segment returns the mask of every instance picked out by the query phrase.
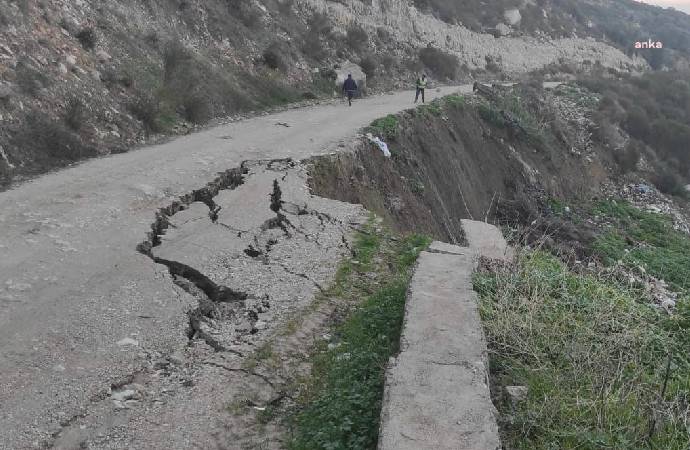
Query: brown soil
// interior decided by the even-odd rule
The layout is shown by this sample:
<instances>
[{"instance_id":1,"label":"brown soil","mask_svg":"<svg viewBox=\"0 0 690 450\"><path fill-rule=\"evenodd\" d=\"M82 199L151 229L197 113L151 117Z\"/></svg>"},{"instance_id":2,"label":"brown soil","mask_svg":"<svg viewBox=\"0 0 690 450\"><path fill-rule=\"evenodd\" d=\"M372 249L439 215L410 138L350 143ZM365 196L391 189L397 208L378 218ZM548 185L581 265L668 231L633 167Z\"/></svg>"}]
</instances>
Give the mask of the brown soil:
<instances>
[{"instance_id":1,"label":"brown soil","mask_svg":"<svg viewBox=\"0 0 690 450\"><path fill-rule=\"evenodd\" d=\"M390 159L383 156L377 147L367 142L360 143L354 151L315 159L311 172L311 186L315 194L353 203L359 203L383 217L396 231L425 233L443 241L463 243L463 235L459 219L467 218L504 223L529 223L541 214L547 198L564 200L583 199L596 194L599 185L607 179L608 157L594 153L591 163L566 149L566 144L559 142L535 146L525 139L512 135L511 130L488 124L479 116L476 105L471 102L462 105L444 104L438 114L422 109L405 111L398 116L398 127L394 137L387 139L392 155Z\"/></svg>"}]
</instances>

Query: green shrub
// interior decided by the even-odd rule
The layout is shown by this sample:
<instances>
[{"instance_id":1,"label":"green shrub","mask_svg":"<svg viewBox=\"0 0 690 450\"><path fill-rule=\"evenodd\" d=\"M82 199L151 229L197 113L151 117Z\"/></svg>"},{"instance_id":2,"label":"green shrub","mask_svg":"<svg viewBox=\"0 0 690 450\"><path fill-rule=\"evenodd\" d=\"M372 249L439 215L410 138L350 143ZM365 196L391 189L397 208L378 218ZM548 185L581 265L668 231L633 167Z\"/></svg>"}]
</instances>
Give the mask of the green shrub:
<instances>
[{"instance_id":1,"label":"green shrub","mask_svg":"<svg viewBox=\"0 0 690 450\"><path fill-rule=\"evenodd\" d=\"M431 47L427 47L419 50L419 55L420 61L438 77L448 79L455 79L459 68L459 61L456 56L445 52L439 49Z\"/></svg>"},{"instance_id":2,"label":"green shrub","mask_svg":"<svg viewBox=\"0 0 690 450\"><path fill-rule=\"evenodd\" d=\"M461 108L465 106L466 102L465 97L459 94L455 94L444 97L445 104L447 105L456 108Z\"/></svg>"},{"instance_id":3,"label":"green shrub","mask_svg":"<svg viewBox=\"0 0 690 450\"><path fill-rule=\"evenodd\" d=\"M283 71L286 71L288 66L284 58L284 50L282 46L279 42L273 42L263 53L263 60L266 65L271 68Z\"/></svg>"},{"instance_id":4,"label":"green shrub","mask_svg":"<svg viewBox=\"0 0 690 450\"><path fill-rule=\"evenodd\" d=\"M370 127L374 133L381 135L385 138L390 139L394 138L397 132L398 124L398 120L397 116L392 114L385 117L374 120L371 124Z\"/></svg>"},{"instance_id":5,"label":"green shrub","mask_svg":"<svg viewBox=\"0 0 690 450\"><path fill-rule=\"evenodd\" d=\"M128 108L136 118L142 122L146 130L150 132L159 132L163 130L159 121L159 115L161 111L159 99L150 94L140 92L136 99L130 104Z\"/></svg>"},{"instance_id":6,"label":"green shrub","mask_svg":"<svg viewBox=\"0 0 690 450\"><path fill-rule=\"evenodd\" d=\"M21 60L17 63L16 71L17 75L17 84L23 92L32 97L38 96L42 89L48 87L50 82L47 76L40 71L31 66L28 62Z\"/></svg>"},{"instance_id":7,"label":"green shrub","mask_svg":"<svg viewBox=\"0 0 690 450\"><path fill-rule=\"evenodd\" d=\"M185 97L182 101L182 114L186 121L196 124L203 124L212 118L213 114L212 115L211 103L209 99L202 94L198 93L194 94L191 94Z\"/></svg>"},{"instance_id":8,"label":"green shrub","mask_svg":"<svg viewBox=\"0 0 690 450\"><path fill-rule=\"evenodd\" d=\"M368 35L366 31L361 27L357 25L353 24L348 28L346 36L346 43L350 49L354 50L356 53L360 53L367 48L368 44Z\"/></svg>"},{"instance_id":9,"label":"green shrub","mask_svg":"<svg viewBox=\"0 0 690 450\"><path fill-rule=\"evenodd\" d=\"M365 56L361 59L359 64L365 74L369 77L373 77L379 64L375 56L370 54Z\"/></svg>"},{"instance_id":10,"label":"green shrub","mask_svg":"<svg viewBox=\"0 0 690 450\"><path fill-rule=\"evenodd\" d=\"M91 28L84 28L77 33L75 37L78 39L84 49L90 50L94 49L97 43L97 37L95 31Z\"/></svg>"},{"instance_id":11,"label":"green shrub","mask_svg":"<svg viewBox=\"0 0 690 450\"><path fill-rule=\"evenodd\" d=\"M82 101L76 98L72 98L67 102L66 109L64 117L65 122L71 129L75 131L79 131L83 126L86 120L85 107Z\"/></svg>"},{"instance_id":12,"label":"green shrub","mask_svg":"<svg viewBox=\"0 0 690 450\"><path fill-rule=\"evenodd\" d=\"M37 159L46 158L67 162L95 156L96 152L95 148L84 145L77 135L62 122L52 120L42 113L34 110L31 114L27 115L24 125L12 138L12 145L24 151L28 150L37 155Z\"/></svg>"}]
</instances>

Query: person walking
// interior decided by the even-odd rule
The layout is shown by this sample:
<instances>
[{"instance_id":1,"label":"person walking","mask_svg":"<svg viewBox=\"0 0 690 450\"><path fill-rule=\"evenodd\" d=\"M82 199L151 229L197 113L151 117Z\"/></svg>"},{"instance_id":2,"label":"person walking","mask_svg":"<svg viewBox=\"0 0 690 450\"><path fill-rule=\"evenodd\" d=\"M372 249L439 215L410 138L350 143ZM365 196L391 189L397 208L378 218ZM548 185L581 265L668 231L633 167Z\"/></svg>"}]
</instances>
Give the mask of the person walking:
<instances>
[{"instance_id":1,"label":"person walking","mask_svg":"<svg viewBox=\"0 0 690 450\"><path fill-rule=\"evenodd\" d=\"M343 84L343 92L347 97L349 106L352 106L352 99L356 93L358 88L356 82L349 73L347 78Z\"/></svg>"},{"instance_id":2,"label":"person walking","mask_svg":"<svg viewBox=\"0 0 690 450\"><path fill-rule=\"evenodd\" d=\"M416 79L416 94L414 103L417 103L418 100L421 93L422 103L425 103L425 90L427 86L427 79L425 74L422 74L422 76Z\"/></svg>"}]
</instances>

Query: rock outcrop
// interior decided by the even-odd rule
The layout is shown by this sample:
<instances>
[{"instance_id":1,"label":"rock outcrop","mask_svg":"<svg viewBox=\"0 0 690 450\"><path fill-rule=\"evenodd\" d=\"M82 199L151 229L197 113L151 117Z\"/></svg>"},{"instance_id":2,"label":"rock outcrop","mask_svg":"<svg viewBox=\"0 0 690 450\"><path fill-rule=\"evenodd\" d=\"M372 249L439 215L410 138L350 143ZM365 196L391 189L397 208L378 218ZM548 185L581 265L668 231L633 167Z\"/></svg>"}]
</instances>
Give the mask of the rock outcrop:
<instances>
[{"instance_id":1,"label":"rock outcrop","mask_svg":"<svg viewBox=\"0 0 690 450\"><path fill-rule=\"evenodd\" d=\"M471 69L486 67L487 57L495 61L507 72L518 73L534 70L563 60L573 63L581 63L586 60L619 69L644 68L648 65L642 59L631 59L622 52L608 44L591 39L574 37L550 40L534 37L495 37L490 34L476 33L460 25L451 25L431 15L422 13L406 0L373 0L366 2L355 0L334 1L324 0L298 0L299 5L317 10L329 16L339 31L346 32L349 26L356 24L375 34L379 28L385 29L392 40L396 42L400 52L404 52L406 48L419 48L431 45L455 54ZM505 15L509 23L519 23L519 10L508 10Z\"/></svg>"}]
</instances>

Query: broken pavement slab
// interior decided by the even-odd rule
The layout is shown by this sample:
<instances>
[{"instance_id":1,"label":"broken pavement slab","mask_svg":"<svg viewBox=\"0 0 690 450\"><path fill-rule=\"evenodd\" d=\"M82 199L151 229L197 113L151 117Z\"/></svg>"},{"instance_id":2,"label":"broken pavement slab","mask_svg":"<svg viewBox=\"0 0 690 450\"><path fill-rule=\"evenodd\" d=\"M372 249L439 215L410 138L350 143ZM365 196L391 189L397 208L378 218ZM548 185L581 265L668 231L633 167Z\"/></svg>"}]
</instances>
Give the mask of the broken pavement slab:
<instances>
[{"instance_id":1,"label":"broken pavement slab","mask_svg":"<svg viewBox=\"0 0 690 450\"><path fill-rule=\"evenodd\" d=\"M464 232L469 245L469 249L479 256L508 262L513 260L514 255L514 251L507 243L500 229L493 225L483 222L464 219L461 221Z\"/></svg>"}]
</instances>

